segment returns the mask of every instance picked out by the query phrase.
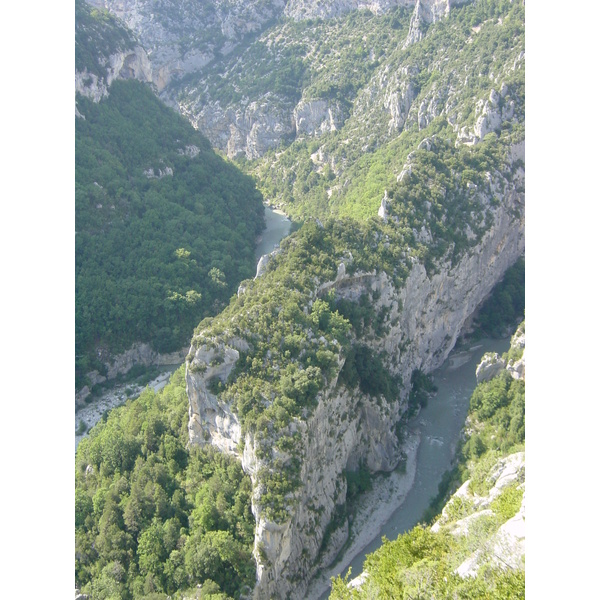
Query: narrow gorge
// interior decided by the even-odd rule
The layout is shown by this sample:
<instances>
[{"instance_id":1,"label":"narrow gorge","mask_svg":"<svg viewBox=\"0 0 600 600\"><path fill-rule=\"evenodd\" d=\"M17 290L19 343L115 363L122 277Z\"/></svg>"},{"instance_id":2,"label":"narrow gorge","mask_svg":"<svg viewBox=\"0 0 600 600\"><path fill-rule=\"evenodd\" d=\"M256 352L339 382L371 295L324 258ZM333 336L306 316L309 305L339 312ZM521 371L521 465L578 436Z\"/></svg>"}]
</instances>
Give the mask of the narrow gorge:
<instances>
[{"instance_id":1,"label":"narrow gorge","mask_svg":"<svg viewBox=\"0 0 600 600\"><path fill-rule=\"evenodd\" d=\"M445 360L506 272L525 256L525 82L524 3L517 0L207 0L77 0L75 107L77 143L76 196L76 401L89 404L91 388L144 365L183 362L163 391L146 390L101 418L76 451L76 582L92 598L184 598L215 594L236 600L303 599L316 575L333 563L352 535L351 501L373 473L390 473L406 462L412 442L406 435L407 422L419 409L419 387ZM271 251L270 230L264 231L266 205L268 223L279 209L281 243ZM504 362L488 357L480 372L503 371ZM513 301L508 292L502 297L502 310ZM498 324L511 311L498 311Z\"/></svg>"}]
</instances>

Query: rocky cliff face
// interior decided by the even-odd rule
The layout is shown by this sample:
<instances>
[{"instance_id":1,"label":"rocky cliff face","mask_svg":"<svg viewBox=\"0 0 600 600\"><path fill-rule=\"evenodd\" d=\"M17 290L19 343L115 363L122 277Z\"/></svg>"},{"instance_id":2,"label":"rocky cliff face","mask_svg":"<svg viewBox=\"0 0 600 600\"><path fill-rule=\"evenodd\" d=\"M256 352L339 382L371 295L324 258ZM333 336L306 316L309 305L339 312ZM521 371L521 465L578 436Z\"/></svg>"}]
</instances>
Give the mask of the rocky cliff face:
<instances>
[{"instance_id":1,"label":"rocky cliff face","mask_svg":"<svg viewBox=\"0 0 600 600\"><path fill-rule=\"evenodd\" d=\"M193 347L188 359L186 378L190 405L189 438L194 443L210 443L237 457L254 482L253 510L256 520L255 554L258 578L254 598L302 598L309 578L341 548L347 536L347 522L343 519L333 520L346 498L345 471L364 465L373 471L394 469L403 453L395 433L395 426L407 406L408 383L414 368L429 372L441 365L452 348L464 323L500 279L505 271L524 251L523 193L506 180L503 202L495 205L488 199L491 224L478 242L456 262L441 259L435 272L430 272L416 258L402 288L398 290L385 272L347 274L345 268L338 269L337 277L315 289L314 298L333 291L336 297L355 301L367 293L377 311L387 313L385 332L364 334L360 341L380 355L391 373L401 376L404 386L399 397L390 402L338 385L338 376L345 360L338 357L336 374L319 393L317 406L307 419L295 420L289 430L296 438L295 456L300 462L298 489L289 497L288 518L275 523L267 518L261 499L266 490L260 476L261 468L272 468L272 458L257 451L259 445L253 433L243 433L233 406L222 400L212 384L217 378L224 382L247 347L243 340L205 339Z\"/></svg>"},{"instance_id":2,"label":"rocky cliff face","mask_svg":"<svg viewBox=\"0 0 600 600\"><path fill-rule=\"evenodd\" d=\"M411 122L417 120L421 129L434 119L456 104L447 98L460 90L460 83L446 91L443 86L422 98L418 106L412 106L420 91L415 79L420 70L413 65L399 64L393 61L385 61L355 101L349 97L345 100L353 104L352 109L343 110L338 100L311 97L310 92L303 93L301 100L291 99L266 89L258 97L245 96L233 105L225 106L222 101L210 98L213 91L210 84L202 79L198 86L186 86L177 100L178 109L219 148L226 152L230 158L243 154L250 160L258 158L282 141L307 136L319 137L325 133L341 130L347 121L350 136L370 138L379 131L382 111L390 115L386 136L394 137L402 131L412 108L414 113ZM376 14L382 14L397 6L414 7L410 30L404 47L421 40L426 25L447 17L453 4L464 4L467 0L452 3L448 0L387 0L371 2L356 0L333 0L319 3L303 0L287 2L285 15L299 22L314 18L329 19L343 17L353 11L367 9ZM272 48L274 41L289 35L283 28L275 28L270 35L262 35L258 42ZM224 65L225 75L235 80L238 76L231 71L231 66ZM500 125L493 120L488 127L488 131ZM372 143L370 139L365 139L364 144Z\"/></svg>"},{"instance_id":3,"label":"rocky cliff face","mask_svg":"<svg viewBox=\"0 0 600 600\"><path fill-rule=\"evenodd\" d=\"M188 349L185 348L177 352L161 354L151 348L150 344L142 343L136 343L127 351L117 355L113 355L107 351L98 351L98 357L103 363L106 370L103 376L97 371L92 371L86 374L91 386L114 379L119 375L126 374L134 365L141 365L145 367L154 365L159 366L181 364L185 358ZM88 386L84 387L76 393L75 400L76 406L82 406L91 392Z\"/></svg>"},{"instance_id":4,"label":"rocky cliff face","mask_svg":"<svg viewBox=\"0 0 600 600\"><path fill-rule=\"evenodd\" d=\"M95 102L99 102L104 97L108 95L108 89L113 81L117 79L135 79L145 82L152 82L151 66L145 51L141 46L137 46L133 49L112 54L103 60L106 75L102 76L90 72L86 69L75 72L75 90L82 95L89 98Z\"/></svg>"},{"instance_id":5,"label":"rocky cliff face","mask_svg":"<svg viewBox=\"0 0 600 600\"><path fill-rule=\"evenodd\" d=\"M198 129L206 135L214 146L226 152L230 159L243 153L249 159L258 158L271 148L277 146L283 137L291 135L294 130L294 120L288 109L272 102L268 95L258 100L249 102L233 107L221 108L220 103L211 104L205 106L197 103L182 102L179 106L180 112ZM326 112L321 118L322 123L327 120Z\"/></svg>"},{"instance_id":6,"label":"rocky cliff face","mask_svg":"<svg viewBox=\"0 0 600 600\"><path fill-rule=\"evenodd\" d=\"M510 375L515 379L525 380L525 328L523 323L511 339L511 351L515 356L505 359L496 353L486 353L477 367L476 373L477 383L479 383L490 380L503 370L507 370Z\"/></svg>"},{"instance_id":7,"label":"rocky cliff face","mask_svg":"<svg viewBox=\"0 0 600 600\"><path fill-rule=\"evenodd\" d=\"M201 70L218 56L229 54L247 35L261 30L265 23L282 12L286 0L205 0L201 2L190 0L166 0L159 3L149 0L89 0L93 6L105 8L118 17L136 34L144 48L148 51L152 65L152 80L161 92L172 79Z\"/></svg>"},{"instance_id":8,"label":"rocky cliff face","mask_svg":"<svg viewBox=\"0 0 600 600\"><path fill-rule=\"evenodd\" d=\"M236 64L247 60L241 49L249 39L267 47L288 37L284 20L269 28L277 19L290 19L300 23L310 19L327 19L344 18L354 11L369 11L378 16L400 6L413 11L410 29L404 43L405 48L421 39L427 25L448 17L452 6L459 6L472 0L328 0L320 3L313 0L225 1L196 2L172 0L157 5L147 0L89 0L92 5L105 8L118 17L132 30L148 53L152 80L165 102L175 107L211 140L212 144L232 157L244 154L250 160L258 158L283 141L306 135L315 136L339 130L350 114L348 109L343 111L338 101L301 93L302 99L275 92L271 83L248 94L234 72ZM376 77L382 85L376 95L384 98L385 110L389 112L394 134L403 129L410 106L420 90L411 82L392 89L387 83L388 66L381 68ZM422 100L422 111L434 114L420 121L421 125L444 112L444 103ZM221 97L218 89L222 81L231 82L239 98ZM379 87L375 79L369 85L370 95ZM357 122L362 123L361 106L357 105ZM297 57L306 59L308 65L311 59L300 51ZM316 74L322 66L310 65ZM291 42L302 47L301 39ZM394 74L390 80L392 84L398 79ZM248 65L249 69L256 70L257 65ZM275 57L275 68L280 59ZM492 119L488 126L496 124Z\"/></svg>"}]
</instances>

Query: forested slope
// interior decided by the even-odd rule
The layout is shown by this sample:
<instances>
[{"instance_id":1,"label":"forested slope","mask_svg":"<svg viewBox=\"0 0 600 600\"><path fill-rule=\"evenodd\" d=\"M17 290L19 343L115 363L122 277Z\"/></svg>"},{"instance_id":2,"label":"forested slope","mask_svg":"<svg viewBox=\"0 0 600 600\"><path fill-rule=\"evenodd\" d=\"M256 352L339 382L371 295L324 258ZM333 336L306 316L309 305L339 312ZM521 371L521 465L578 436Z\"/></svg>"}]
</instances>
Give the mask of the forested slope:
<instances>
[{"instance_id":1,"label":"forested slope","mask_svg":"<svg viewBox=\"0 0 600 600\"><path fill-rule=\"evenodd\" d=\"M116 79L110 87L110 94L98 103L77 94L75 210L76 222L76 388L85 384L85 374L92 369L104 370L103 363L112 355L127 349L135 342L148 342L157 352L170 352L186 346L194 326L203 316L215 313L236 289L238 282L254 273L254 242L264 226L262 199L252 180L214 153L207 140L176 113L159 101L148 86L138 81ZM109 16L78 6L76 58L79 69L100 74L105 52L116 52L133 44L131 36Z\"/></svg>"},{"instance_id":2,"label":"forested slope","mask_svg":"<svg viewBox=\"0 0 600 600\"><path fill-rule=\"evenodd\" d=\"M138 398L115 410L82 441L77 451L75 483L75 585L96 600L107 598L165 598L167 593L179 599L182 592L203 581L206 594L224 592L230 597L237 597L243 588L253 588L255 573L254 562L251 555L254 537L254 519L250 509L251 482L236 461L212 449L189 448L187 442L187 414L188 406L183 369L179 369L173 376L169 385L156 394L148 389Z\"/></svg>"}]
</instances>

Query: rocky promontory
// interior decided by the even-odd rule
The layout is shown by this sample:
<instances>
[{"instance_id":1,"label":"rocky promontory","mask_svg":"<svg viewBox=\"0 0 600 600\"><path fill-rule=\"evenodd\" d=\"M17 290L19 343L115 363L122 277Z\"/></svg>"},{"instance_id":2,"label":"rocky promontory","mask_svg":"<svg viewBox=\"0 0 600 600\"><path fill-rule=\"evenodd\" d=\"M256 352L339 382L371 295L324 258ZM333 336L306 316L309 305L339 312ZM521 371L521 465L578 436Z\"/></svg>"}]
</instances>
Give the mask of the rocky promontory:
<instances>
[{"instance_id":1,"label":"rocky promontory","mask_svg":"<svg viewBox=\"0 0 600 600\"><path fill-rule=\"evenodd\" d=\"M370 471L391 471L404 453L395 428L407 409L411 377L416 370L427 374L441 365L453 347L464 324L524 250L523 196L512 183L505 180L505 192L500 202L490 202L481 189L476 193L489 215L485 232L457 261L442 257L431 270L416 258L407 259L409 273L399 286L386 270L357 271L347 267L355 264L359 249L352 248L337 259L344 268L333 269L330 279L316 283L307 303L298 307L310 318L317 307L325 311L321 298L354 304L367 297L375 314L384 315L383 326L365 331L349 347L363 348L361 356L379 356L386 371L401 382L398 395L390 399L349 385L342 374L349 351L329 336L306 330L308 345L330 353L328 373L322 377L313 407L290 419L279 433L267 421L263 423L265 433L246 425L238 409L247 401L238 382L247 368L238 366L240 361L271 375L261 393L266 407L278 402L277 372L295 373L295 382L301 375L314 376L315 371L293 362L291 367L269 351L258 363L250 358L261 343L252 319L252 298L275 288L278 269L283 269L294 242L293 236L267 270L241 295L223 318L199 327L187 359L186 381L190 404L189 430L191 443L211 444L239 458L245 471L251 475L254 487L253 507L256 523L254 556L257 564L257 583L253 597L302 598L308 581L342 546L347 538L347 520L343 517L347 488L346 472L364 468ZM278 472L289 470L295 474L296 485L291 485L283 501L283 510L268 509ZM390 217L386 226L394 227L394 199L389 199ZM238 328L235 323L243 321L247 325ZM315 235L324 230L315 225Z\"/></svg>"}]
</instances>

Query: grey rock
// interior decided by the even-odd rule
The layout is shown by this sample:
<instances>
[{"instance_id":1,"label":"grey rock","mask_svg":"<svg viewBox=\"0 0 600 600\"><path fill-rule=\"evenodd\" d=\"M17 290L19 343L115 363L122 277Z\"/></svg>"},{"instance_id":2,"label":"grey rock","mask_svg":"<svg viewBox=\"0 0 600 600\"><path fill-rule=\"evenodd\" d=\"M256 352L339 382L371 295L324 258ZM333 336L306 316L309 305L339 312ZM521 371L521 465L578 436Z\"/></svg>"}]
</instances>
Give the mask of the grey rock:
<instances>
[{"instance_id":1,"label":"grey rock","mask_svg":"<svg viewBox=\"0 0 600 600\"><path fill-rule=\"evenodd\" d=\"M108 95L108 89L113 81L117 79L135 79L145 82L151 82L152 78L149 60L145 51L141 46L137 46L133 50L114 54L108 57L106 67L107 73L105 77L99 77L93 73L89 73L86 68L83 72L75 71L75 90L82 95L89 98L95 102L99 102L104 97ZM79 112L76 106L76 115L81 116Z\"/></svg>"},{"instance_id":2,"label":"grey rock","mask_svg":"<svg viewBox=\"0 0 600 600\"><path fill-rule=\"evenodd\" d=\"M495 353L486 353L477 367L476 372L476 379L478 384L492 379L499 373L506 368L506 364L498 354L494 352Z\"/></svg>"}]
</instances>

